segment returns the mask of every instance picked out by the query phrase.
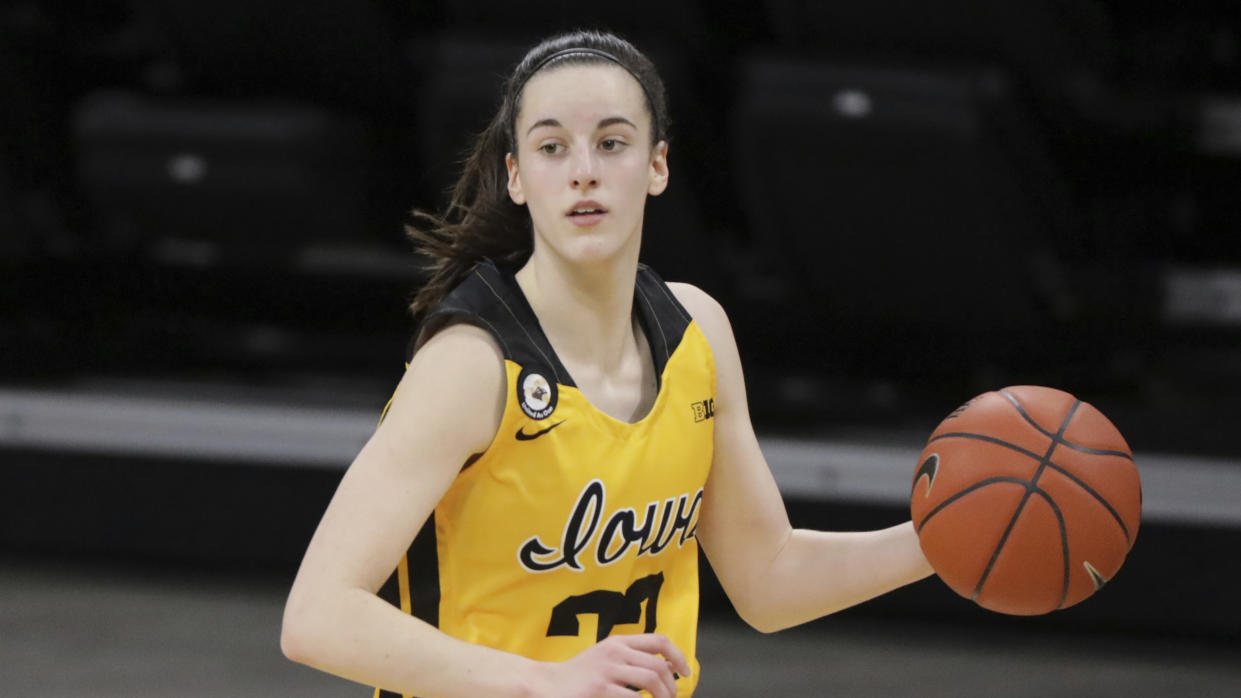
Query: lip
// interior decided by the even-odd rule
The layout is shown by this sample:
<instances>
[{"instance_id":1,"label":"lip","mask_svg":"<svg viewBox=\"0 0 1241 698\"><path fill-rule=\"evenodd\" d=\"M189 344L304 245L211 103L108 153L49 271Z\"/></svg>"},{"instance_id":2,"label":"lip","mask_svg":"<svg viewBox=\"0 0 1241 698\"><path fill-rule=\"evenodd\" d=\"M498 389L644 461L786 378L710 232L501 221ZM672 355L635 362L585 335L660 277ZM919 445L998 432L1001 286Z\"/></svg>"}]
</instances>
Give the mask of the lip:
<instances>
[{"instance_id":1,"label":"lip","mask_svg":"<svg viewBox=\"0 0 1241 698\"><path fill-rule=\"evenodd\" d=\"M608 213L607 207L592 199L584 199L571 206L565 211L565 215L574 219L585 219L585 217L601 216ZM581 210L582 209L595 209L599 214L584 214L573 215L573 211Z\"/></svg>"},{"instance_id":2,"label":"lip","mask_svg":"<svg viewBox=\"0 0 1241 698\"><path fill-rule=\"evenodd\" d=\"M593 200L581 200L577 202L566 211L565 216L576 225L583 226L591 226L596 224L602 220L608 212L608 209L598 202ZM581 209L594 209L598 213L582 214L574 214L573 211Z\"/></svg>"}]
</instances>

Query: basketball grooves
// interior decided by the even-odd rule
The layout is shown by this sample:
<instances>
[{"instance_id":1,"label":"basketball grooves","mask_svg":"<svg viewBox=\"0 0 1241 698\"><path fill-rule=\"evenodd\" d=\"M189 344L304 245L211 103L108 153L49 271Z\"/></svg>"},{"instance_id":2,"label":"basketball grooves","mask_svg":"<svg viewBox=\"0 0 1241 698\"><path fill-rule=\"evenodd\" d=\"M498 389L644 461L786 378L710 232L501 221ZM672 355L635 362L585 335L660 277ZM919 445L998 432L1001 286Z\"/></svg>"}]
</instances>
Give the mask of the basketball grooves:
<instances>
[{"instance_id":1,"label":"basketball grooves","mask_svg":"<svg viewBox=\"0 0 1241 698\"><path fill-rule=\"evenodd\" d=\"M1027 486L1027 491L1018 505L1007 527L991 557L973 593L971 598L976 601L1018 519L1031 496L1037 489L1037 483L1042 473L1049 463L1052 454L1063 439L1063 435L1082 401L1075 399L1046 453L1040 460L1038 468ZM1062 598L1057 607L1061 606L1067 594L1069 579L1069 552L1067 546L1065 526L1061 513L1056 509L1062 540L1062 552L1064 563L1064 572Z\"/></svg>"},{"instance_id":2,"label":"basketball grooves","mask_svg":"<svg viewBox=\"0 0 1241 698\"><path fill-rule=\"evenodd\" d=\"M967 432L949 432L932 437L928 443L948 438L963 438L988 442L1020 453L1040 462L1044 466L1049 467L1075 483L1107 510L1120 527L1128 544L1132 544L1131 534L1123 519L1111 504L1096 491L1071 472L1048 460L1044 461L1038 454L1006 441L982 434ZM1053 448L1057 443L1073 450L1087 454L1120 457L1133 462L1133 456L1127 452L1086 447L1063 439L1063 428L1060 434L1054 434L1043 427L1029 415L1017 399L1006 390L997 391L1010 402L1024 420L1039 432L1053 440ZM982 481L961 491L929 512L917 527L919 531L933 515L942 509L947 504L963 495L995 480ZM1070 411L1070 418L1077 407L1076 403ZM1031 486L1033 482L1019 481Z\"/></svg>"},{"instance_id":3,"label":"basketball grooves","mask_svg":"<svg viewBox=\"0 0 1241 698\"><path fill-rule=\"evenodd\" d=\"M1132 461L1132 455L1126 452L1090 448L1066 441L1064 435L1082 403L1076 398L1055 434L1044 428L1031 417L1017 399L1007 391L999 391L1014 407L1023 419L1040 433L1050 438L1052 442L1044 455L1040 455L1009 442L983 434L964 432L945 433L933 437L928 443L947 438L964 438L988 442L1020 453L1038 461L1038 468L1030 480L1012 477L992 477L977 482L955 493L925 515L916 529L920 532L930 519L953 502L988 485L1005 482L1023 485L1026 490L993 552L972 594L972 600L977 601L986 582L1030 497L1036 493L1046 501L1057 519L1060 534L1063 565L1062 593L1057 608L1062 608L1069 590L1070 562L1066 525L1063 514L1052 498L1036 485L1044 470L1051 468L1076 484L1104 507L1120 527L1127 541L1131 544L1131 534L1119 514L1111 504L1087 484L1073 474L1051 462L1052 455L1059 446L1094 455L1116 456Z\"/></svg>"},{"instance_id":4,"label":"basketball grooves","mask_svg":"<svg viewBox=\"0 0 1241 698\"><path fill-rule=\"evenodd\" d=\"M998 392L1010 402L1025 421L1042 434L1050 438L1058 438L1032 418L1016 398L1005 389ZM1061 438L1060 443L1068 448L1092 455L1108 455L1121 457L1132 461L1132 454L1120 451L1097 449L1079 445ZM1073 411L1078 407L1075 403Z\"/></svg>"}]
</instances>

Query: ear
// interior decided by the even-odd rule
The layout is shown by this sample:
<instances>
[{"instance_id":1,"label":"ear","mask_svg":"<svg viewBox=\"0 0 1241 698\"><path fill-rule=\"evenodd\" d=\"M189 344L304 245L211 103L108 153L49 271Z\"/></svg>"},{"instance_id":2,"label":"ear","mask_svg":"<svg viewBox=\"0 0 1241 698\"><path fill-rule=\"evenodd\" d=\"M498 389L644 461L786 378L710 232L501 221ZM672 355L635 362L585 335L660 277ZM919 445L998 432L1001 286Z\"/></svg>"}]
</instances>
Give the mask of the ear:
<instances>
[{"instance_id":1,"label":"ear","mask_svg":"<svg viewBox=\"0 0 1241 698\"><path fill-rule=\"evenodd\" d=\"M653 196L658 196L667 188L669 176L668 159L668 142L660 141L653 149L649 168L648 181L648 193Z\"/></svg>"},{"instance_id":2,"label":"ear","mask_svg":"<svg viewBox=\"0 0 1241 698\"><path fill-rule=\"evenodd\" d=\"M518 205L524 205L526 201L519 177L519 169L516 157L511 153L506 153L505 162L508 173L508 180L507 187L511 200Z\"/></svg>"}]
</instances>

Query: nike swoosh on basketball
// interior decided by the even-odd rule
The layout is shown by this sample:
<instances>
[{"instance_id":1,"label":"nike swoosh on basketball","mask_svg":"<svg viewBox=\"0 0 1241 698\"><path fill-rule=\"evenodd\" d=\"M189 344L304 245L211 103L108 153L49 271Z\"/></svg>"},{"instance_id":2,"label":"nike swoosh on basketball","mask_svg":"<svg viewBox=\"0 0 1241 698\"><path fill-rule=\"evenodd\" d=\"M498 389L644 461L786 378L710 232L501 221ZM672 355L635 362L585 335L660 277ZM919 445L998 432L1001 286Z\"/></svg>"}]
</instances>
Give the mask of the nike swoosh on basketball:
<instances>
[{"instance_id":1,"label":"nike swoosh on basketball","mask_svg":"<svg viewBox=\"0 0 1241 698\"><path fill-rule=\"evenodd\" d=\"M520 426L516 434L516 439L520 441L526 441L533 440L551 431L551 430L564 423L565 419L539 431L529 434L525 433Z\"/></svg>"},{"instance_id":2,"label":"nike swoosh on basketball","mask_svg":"<svg viewBox=\"0 0 1241 698\"><path fill-rule=\"evenodd\" d=\"M915 474L914 481L914 489L916 490L918 482L924 475L927 479L924 496L929 497L930 492L937 474L940 459L938 453L931 453L919 468Z\"/></svg>"}]
</instances>

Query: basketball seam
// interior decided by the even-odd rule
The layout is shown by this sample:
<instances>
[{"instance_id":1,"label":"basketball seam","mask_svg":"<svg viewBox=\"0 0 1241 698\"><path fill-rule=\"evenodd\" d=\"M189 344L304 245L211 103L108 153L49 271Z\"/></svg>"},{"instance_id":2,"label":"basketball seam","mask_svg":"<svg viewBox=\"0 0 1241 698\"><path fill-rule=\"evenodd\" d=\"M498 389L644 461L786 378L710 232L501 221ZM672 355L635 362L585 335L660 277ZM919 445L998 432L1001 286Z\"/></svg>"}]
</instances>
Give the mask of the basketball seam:
<instances>
[{"instance_id":1,"label":"basketball seam","mask_svg":"<svg viewBox=\"0 0 1241 698\"><path fill-rule=\"evenodd\" d=\"M950 432L932 437L927 444L943 439L957 437L978 440L1001 446L1025 455L1037 461L1041 461L1042 457L1038 454L1010 442L983 434L968 432Z\"/></svg>"},{"instance_id":2,"label":"basketball seam","mask_svg":"<svg viewBox=\"0 0 1241 698\"><path fill-rule=\"evenodd\" d=\"M1127 452L1107 449L1098 449L1082 445L1066 440L1061 440L1062 444L1071 449L1093 455L1111 455L1133 460L1132 454ZM1017 399L1006 390L1000 390L1000 394L1006 398L1014 407L1022 418L1046 437L1053 437L1052 433L1047 430L1029 415ZM1075 406L1082 401L1077 400Z\"/></svg>"},{"instance_id":3,"label":"basketball seam","mask_svg":"<svg viewBox=\"0 0 1241 698\"><path fill-rule=\"evenodd\" d=\"M1025 410L1016 397L1006 390L1000 390L1000 394L1008 400L1013 406L1021 417L1028 423L1045 436L1053 438L1053 434L1035 420Z\"/></svg>"},{"instance_id":4,"label":"basketball seam","mask_svg":"<svg viewBox=\"0 0 1241 698\"><path fill-rule=\"evenodd\" d=\"M1046 465L1066 476L1102 504L1113 517L1121 528L1127 542L1131 542L1131 537L1126 524L1119 514L1110 503L1083 481L1079 479L1069 471L1048 459ZM1043 458L1033 452L1009 442L982 434L967 432L951 432L930 438L929 443L948 438L962 438L982 441L1006 448L1030 457L1042 463ZM1099 455L1125 455L1120 453L1107 452ZM1019 480L1024 483L1033 484L1033 480Z\"/></svg>"},{"instance_id":5,"label":"basketball seam","mask_svg":"<svg viewBox=\"0 0 1241 698\"><path fill-rule=\"evenodd\" d=\"M1129 531L1124 521L1112 505L1102 496L1087 484L1065 468L1057 465L1053 462L1049 462L1049 466L1056 471L1068 478L1105 507L1120 527L1126 539L1127 544L1131 542Z\"/></svg>"},{"instance_id":6,"label":"basketball seam","mask_svg":"<svg viewBox=\"0 0 1241 698\"><path fill-rule=\"evenodd\" d=\"M1133 458L1132 454L1120 451L1104 449L1098 449L1080 445L1069 441L1063 441L1062 444L1070 449L1090 455L1109 456L1116 456L1133 462Z\"/></svg>"},{"instance_id":7,"label":"basketball seam","mask_svg":"<svg viewBox=\"0 0 1241 698\"><path fill-rule=\"evenodd\" d=\"M979 481L957 492L939 504L924 516L915 528L919 534L931 518L952 503L971 493L991 484L1006 483L1020 484L1027 489L1030 483L1026 479L1004 476L998 476Z\"/></svg>"},{"instance_id":8,"label":"basketball seam","mask_svg":"<svg viewBox=\"0 0 1241 698\"><path fill-rule=\"evenodd\" d=\"M1063 436L1081 404L1081 400L1075 400L1056 433L1052 438L1052 442L1047 451L1041 459L1038 469L1027 485L1027 491L1019 503L1011 518L1008 526L1004 532L977 584L971 597L976 603L983 587L1018 519L1030 497L1034 492L1038 491L1037 482L1044 469L1050 464L1050 459L1056 448L1062 441Z\"/></svg>"},{"instance_id":9,"label":"basketball seam","mask_svg":"<svg viewBox=\"0 0 1241 698\"><path fill-rule=\"evenodd\" d=\"M1060 600L1057 604L1056 609L1063 608L1069 590L1070 574L1070 555L1066 523L1062 512L1056 503L1045 490L1036 488L1033 493L1042 497L1048 504L1057 519L1060 535L1063 566L1062 593Z\"/></svg>"}]
</instances>

